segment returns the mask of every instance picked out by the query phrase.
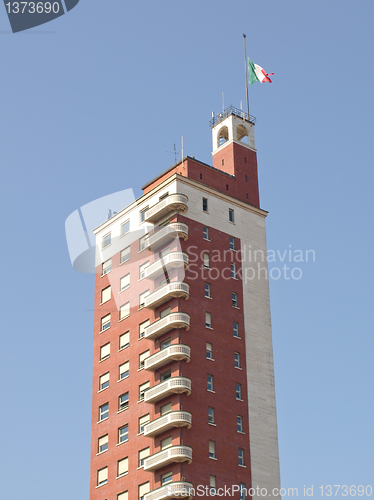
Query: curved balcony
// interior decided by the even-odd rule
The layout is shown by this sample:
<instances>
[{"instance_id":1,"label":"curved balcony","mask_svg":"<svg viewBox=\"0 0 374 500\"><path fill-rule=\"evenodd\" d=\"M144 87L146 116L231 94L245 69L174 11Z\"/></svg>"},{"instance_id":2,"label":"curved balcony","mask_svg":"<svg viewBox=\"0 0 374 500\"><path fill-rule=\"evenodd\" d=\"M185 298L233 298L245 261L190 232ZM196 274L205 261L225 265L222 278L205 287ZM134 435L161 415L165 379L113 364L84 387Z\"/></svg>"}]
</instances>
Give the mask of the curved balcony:
<instances>
[{"instance_id":1,"label":"curved balcony","mask_svg":"<svg viewBox=\"0 0 374 500\"><path fill-rule=\"evenodd\" d=\"M148 493L144 496L144 500L171 500L175 498L181 498L190 500L193 499L193 486L190 482L181 481L179 482L171 482L159 488Z\"/></svg>"},{"instance_id":2,"label":"curved balcony","mask_svg":"<svg viewBox=\"0 0 374 500\"><path fill-rule=\"evenodd\" d=\"M157 352L146 359L143 367L147 370L154 371L168 363L172 361L178 361L183 360L189 363L190 359L190 347L186 345L182 344L173 344L168 347Z\"/></svg>"},{"instance_id":3,"label":"curved balcony","mask_svg":"<svg viewBox=\"0 0 374 500\"><path fill-rule=\"evenodd\" d=\"M184 411L173 411L159 418L148 423L144 428L144 436L153 437L169 429L177 427L184 427L191 428L192 422L192 417L191 413Z\"/></svg>"},{"instance_id":4,"label":"curved balcony","mask_svg":"<svg viewBox=\"0 0 374 500\"><path fill-rule=\"evenodd\" d=\"M192 462L192 448L188 446L182 445L176 445L168 448L148 457L144 461L144 471L154 471L171 463Z\"/></svg>"},{"instance_id":5,"label":"curved balcony","mask_svg":"<svg viewBox=\"0 0 374 500\"><path fill-rule=\"evenodd\" d=\"M172 377L165 381L153 387L146 390L144 394L144 401L147 403L154 403L170 395L175 394L187 393L187 395L191 395L191 380L186 377L181 376L177 377Z\"/></svg>"},{"instance_id":6,"label":"curved balcony","mask_svg":"<svg viewBox=\"0 0 374 500\"><path fill-rule=\"evenodd\" d=\"M181 297L185 298L187 300L189 297L189 285L184 282L175 281L163 286L149 295L145 298L144 307L154 309L172 298Z\"/></svg>"},{"instance_id":7,"label":"curved balcony","mask_svg":"<svg viewBox=\"0 0 374 500\"><path fill-rule=\"evenodd\" d=\"M188 238L188 227L186 224L178 222L173 222L166 226L161 228L157 231L152 234L148 235L146 242L146 246L154 252L160 247L177 238L182 238L185 242Z\"/></svg>"},{"instance_id":8,"label":"curved balcony","mask_svg":"<svg viewBox=\"0 0 374 500\"><path fill-rule=\"evenodd\" d=\"M188 201L188 197L182 194L171 194L147 210L145 217L145 221L153 223L162 217L163 217L172 212L176 211L180 213L185 213L188 209L187 203Z\"/></svg>"},{"instance_id":9,"label":"curved balcony","mask_svg":"<svg viewBox=\"0 0 374 500\"><path fill-rule=\"evenodd\" d=\"M153 279L165 272L165 268L168 271L173 268L182 268L182 266L185 270L188 266L188 261L189 259L187 254L182 252L176 251L178 252L171 252L163 257L157 260L146 268L144 272L144 277Z\"/></svg>"},{"instance_id":10,"label":"curved balcony","mask_svg":"<svg viewBox=\"0 0 374 500\"><path fill-rule=\"evenodd\" d=\"M167 316L163 318L158 320L147 327L146 326L144 337L148 339L155 339L165 333L173 329L180 328L185 328L188 332L190 325L190 317L187 313L179 312L175 312L177 313L172 313Z\"/></svg>"}]
</instances>

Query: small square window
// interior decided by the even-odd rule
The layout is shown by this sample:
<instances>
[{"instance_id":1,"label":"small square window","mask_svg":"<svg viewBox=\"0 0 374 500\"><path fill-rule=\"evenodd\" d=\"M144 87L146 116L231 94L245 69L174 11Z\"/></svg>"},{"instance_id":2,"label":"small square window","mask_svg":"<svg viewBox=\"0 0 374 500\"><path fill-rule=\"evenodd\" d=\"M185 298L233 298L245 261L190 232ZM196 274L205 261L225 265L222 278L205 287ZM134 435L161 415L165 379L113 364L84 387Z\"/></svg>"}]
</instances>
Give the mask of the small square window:
<instances>
[{"instance_id":1,"label":"small square window","mask_svg":"<svg viewBox=\"0 0 374 500\"><path fill-rule=\"evenodd\" d=\"M150 415L148 414L144 415L139 418L139 433L143 433L144 431L145 426L149 423L150 419Z\"/></svg>"},{"instance_id":2,"label":"small square window","mask_svg":"<svg viewBox=\"0 0 374 500\"><path fill-rule=\"evenodd\" d=\"M173 476L172 471L166 473L161 476L161 484L164 485L169 483L172 482L173 478Z\"/></svg>"},{"instance_id":3,"label":"small square window","mask_svg":"<svg viewBox=\"0 0 374 500\"><path fill-rule=\"evenodd\" d=\"M103 236L103 239L102 248L105 248L111 244L111 233L106 234L108 235Z\"/></svg>"},{"instance_id":4,"label":"small square window","mask_svg":"<svg viewBox=\"0 0 374 500\"><path fill-rule=\"evenodd\" d=\"M238 307L238 297L237 293L232 292L232 306L234 307Z\"/></svg>"},{"instance_id":5,"label":"small square window","mask_svg":"<svg viewBox=\"0 0 374 500\"><path fill-rule=\"evenodd\" d=\"M215 441L211 441L210 439L209 444L209 458L216 458Z\"/></svg>"},{"instance_id":6,"label":"small square window","mask_svg":"<svg viewBox=\"0 0 374 500\"><path fill-rule=\"evenodd\" d=\"M128 273L120 279L120 290L121 292L127 290L130 286L130 273Z\"/></svg>"},{"instance_id":7,"label":"small square window","mask_svg":"<svg viewBox=\"0 0 374 500\"><path fill-rule=\"evenodd\" d=\"M204 285L205 297L207 298L211 298L211 284L209 283L205 283Z\"/></svg>"},{"instance_id":8,"label":"small square window","mask_svg":"<svg viewBox=\"0 0 374 500\"><path fill-rule=\"evenodd\" d=\"M172 411L172 404L171 402L166 404L162 406L161 406L160 410L161 416L162 416Z\"/></svg>"},{"instance_id":9,"label":"small square window","mask_svg":"<svg viewBox=\"0 0 374 500\"><path fill-rule=\"evenodd\" d=\"M243 466L245 465L244 460L244 449L240 448L238 450L238 464Z\"/></svg>"},{"instance_id":10,"label":"small square window","mask_svg":"<svg viewBox=\"0 0 374 500\"><path fill-rule=\"evenodd\" d=\"M122 236L128 233L130 229L130 221L128 220L121 224L121 234Z\"/></svg>"},{"instance_id":11,"label":"small square window","mask_svg":"<svg viewBox=\"0 0 374 500\"><path fill-rule=\"evenodd\" d=\"M160 375L160 381L161 383L169 379L170 377L171 379L171 370L168 370L164 372Z\"/></svg>"},{"instance_id":12,"label":"small square window","mask_svg":"<svg viewBox=\"0 0 374 500\"><path fill-rule=\"evenodd\" d=\"M108 343L100 347L100 361L101 361L109 357L110 355L110 343Z\"/></svg>"},{"instance_id":13,"label":"small square window","mask_svg":"<svg viewBox=\"0 0 374 500\"><path fill-rule=\"evenodd\" d=\"M101 330L102 332L110 328L111 324L111 314L109 314L101 318Z\"/></svg>"},{"instance_id":14,"label":"small square window","mask_svg":"<svg viewBox=\"0 0 374 500\"><path fill-rule=\"evenodd\" d=\"M126 424L118 429L118 442L121 443L122 443L128 440L129 433L128 428L128 424Z\"/></svg>"},{"instance_id":15,"label":"small square window","mask_svg":"<svg viewBox=\"0 0 374 500\"><path fill-rule=\"evenodd\" d=\"M140 221L143 222L145 221L146 217L146 212L148 211L149 207L147 207L143 209L140 212Z\"/></svg>"},{"instance_id":16,"label":"small square window","mask_svg":"<svg viewBox=\"0 0 374 500\"><path fill-rule=\"evenodd\" d=\"M208 423L210 424L214 424L215 422L214 408L210 407L208 407Z\"/></svg>"},{"instance_id":17,"label":"small square window","mask_svg":"<svg viewBox=\"0 0 374 500\"><path fill-rule=\"evenodd\" d=\"M230 241L229 246L230 250L236 250L235 239L234 237L230 237Z\"/></svg>"},{"instance_id":18,"label":"small square window","mask_svg":"<svg viewBox=\"0 0 374 500\"><path fill-rule=\"evenodd\" d=\"M236 399L238 400L242 400L242 389L241 384L236 384Z\"/></svg>"},{"instance_id":19,"label":"small square window","mask_svg":"<svg viewBox=\"0 0 374 500\"><path fill-rule=\"evenodd\" d=\"M234 211L233 209L229 209L229 221L233 223L235 222L235 218Z\"/></svg>"},{"instance_id":20,"label":"small square window","mask_svg":"<svg viewBox=\"0 0 374 500\"><path fill-rule=\"evenodd\" d=\"M203 226L203 239L208 240L209 240L209 227L205 226Z\"/></svg>"},{"instance_id":21,"label":"small square window","mask_svg":"<svg viewBox=\"0 0 374 500\"><path fill-rule=\"evenodd\" d=\"M207 198L203 198L202 202L203 210L204 212L208 212L208 200Z\"/></svg>"},{"instance_id":22,"label":"small square window","mask_svg":"<svg viewBox=\"0 0 374 500\"><path fill-rule=\"evenodd\" d=\"M161 441L161 450L164 450L172 446L172 437L170 436L162 440Z\"/></svg>"},{"instance_id":23,"label":"small square window","mask_svg":"<svg viewBox=\"0 0 374 500\"><path fill-rule=\"evenodd\" d=\"M150 382L148 381L139 386L139 401L143 401L144 399L144 395L146 391L150 386Z\"/></svg>"},{"instance_id":24,"label":"small square window","mask_svg":"<svg viewBox=\"0 0 374 500\"><path fill-rule=\"evenodd\" d=\"M145 361L150 355L150 351L148 350L140 354L139 355L139 369L143 369L144 367Z\"/></svg>"},{"instance_id":25,"label":"small square window","mask_svg":"<svg viewBox=\"0 0 374 500\"><path fill-rule=\"evenodd\" d=\"M243 417L238 415L237 418L237 432L243 432Z\"/></svg>"},{"instance_id":26,"label":"small square window","mask_svg":"<svg viewBox=\"0 0 374 500\"><path fill-rule=\"evenodd\" d=\"M109 379L110 377L109 372L106 373L100 376L99 381L99 390L101 390L105 389L109 387Z\"/></svg>"},{"instance_id":27,"label":"small square window","mask_svg":"<svg viewBox=\"0 0 374 500\"><path fill-rule=\"evenodd\" d=\"M206 358L209 359L213 359L212 344L210 343L206 343Z\"/></svg>"},{"instance_id":28,"label":"small square window","mask_svg":"<svg viewBox=\"0 0 374 500\"><path fill-rule=\"evenodd\" d=\"M233 322L233 335L234 337L239 338L239 324L237 322Z\"/></svg>"},{"instance_id":29,"label":"small square window","mask_svg":"<svg viewBox=\"0 0 374 500\"><path fill-rule=\"evenodd\" d=\"M127 392L119 396L118 403L118 407L119 411L124 410L129 408L129 393Z\"/></svg>"},{"instance_id":30,"label":"small square window","mask_svg":"<svg viewBox=\"0 0 374 500\"><path fill-rule=\"evenodd\" d=\"M144 467L144 462L146 458L150 455L150 449L148 446L147 448L140 450L138 454L139 458L138 463L138 467Z\"/></svg>"},{"instance_id":31,"label":"small square window","mask_svg":"<svg viewBox=\"0 0 374 500\"><path fill-rule=\"evenodd\" d=\"M108 434L106 434L98 439L98 453L101 453L108 450Z\"/></svg>"},{"instance_id":32,"label":"small square window","mask_svg":"<svg viewBox=\"0 0 374 500\"><path fill-rule=\"evenodd\" d=\"M171 314L171 307L169 307L165 309L160 312L160 319L164 318L170 314Z\"/></svg>"},{"instance_id":33,"label":"small square window","mask_svg":"<svg viewBox=\"0 0 374 500\"><path fill-rule=\"evenodd\" d=\"M107 419L109 416L109 403L105 403L99 407L99 421L101 421Z\"/></svg>"},{"instance_id":34,"label":"small square window","mask_svg":"<svg viewBox=\"0 0 374 500\"><path fill-rule=\"evenodd\" d=\"M171 344L171 339L170 337L164 340L160 343L160 350L162 350L168 348Z\"/></svg>"},{"instance_id":35,"label":"small square window","mask_svg":"<svg viewBox=\"0 0 374 500\"><path fill-rule=\"evenodd\" d=\"M103 262L102 267L102 275L104 275L108 274L111 270L111 259L106 260L108 261Z\"/></svg>"},{"instance_id":36,"label":"small square window","mask_svg":"<svg viewBox=\"0 0 374 500\"><path fill-rule=\"evenodd\" d=\"M207 377L207 389L208 391L212 391L214 390L213 387L214 387L213 384L213 375L208 374Z\"/></svg>"},{"instance_id":37,"label":"small square window","mask_svg":"<svg viewBox=\"0 0 374 500\"><path fill-rule=\"evenodd\" d=\"M97 486L101 486L108 483L108 467L105 467L97 471Z\"/></svg>"},{"instance_id":38,"label":"small square window","mask_svg":"<svg viewBox=\"0 0 374 500\"><path fill-rule=\"evenodd\" d=\"M234 364L235 368L241 368L240 358L240 354L239 352L235 352L234 355Z\"/></svg>"},{"instance_id":39,"label":"small square window","mask_svg":"<svg viewBox=\"0 0 374 500\"><path fill-rule=\"evenodd\" d=\"M129 246L125 248L121 251L120 258L120 264L122 264L130 259L130 246Z\"/></svg>"},{"instance_id":40,"label":"small square window","mask_svg":"<svg viewBox=\"0 0 374 500\"><path fill-rule=\"evenodd\" d=\"M119 336L119 349L123 349L129 346L130 344L130 332L128 331L123 334Z\"/></svg>"},{"instance_id":41,"label":"small square window","mask_svg":"<svg viewBox=\"0 0 374 500\"><path fill-rule=\"evenodd\" d=\"M209 328L213 327L211 326L212 324L212 318L211 313L207 312L205 314L205 327Z\"/></svg>"},{"instance_id":42,"label":"small square window","mask_svg":"<svg viewBox=\"0 0 374 500\"><path fill-rule=\"evenodd\" d=\"M126 361L126 362L120 365L119 366L119 380L122 380L128 377L129 375L129 361Z\"/></svg>"}]
</instances>

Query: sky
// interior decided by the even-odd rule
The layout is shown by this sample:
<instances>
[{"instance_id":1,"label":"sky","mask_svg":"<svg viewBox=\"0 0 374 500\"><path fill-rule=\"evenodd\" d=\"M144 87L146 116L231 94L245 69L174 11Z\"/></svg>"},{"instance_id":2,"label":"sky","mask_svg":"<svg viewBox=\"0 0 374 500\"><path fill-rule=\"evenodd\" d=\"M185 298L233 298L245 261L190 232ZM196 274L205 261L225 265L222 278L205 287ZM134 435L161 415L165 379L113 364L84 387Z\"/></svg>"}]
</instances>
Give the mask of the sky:
<instances>
[{"instance_id":1,"label":"sky","mask_svg":"<svg viewBox=\"0 0 374 500\"><path fill-rule=\"evenodd\" d=\"M1 404L2 452L0 456L2 498L36 500L88 500L92 371L94 276L76 272L71 266L65 238L65 219L81 206L103 196L131 187L138 198L143 184L174 163L174 143L180 159L182 135L185 153L211 165L211 112L220 113L223 104L239 107L245 100L243 33L247 34L247 54L273 76L273 84L253 84L250 88L250 111L257 119L255 131L258 156L261 208L267 210L267 245L276 252L313 250L316 257L308 262L284 262L301 270L301 279L270 279L270 287L281 476L283 488L313 486L313 497L321 498L320 485L374 485L373 322L373 175L372 64L374 4L369 0L319 0L175 1L141 2L82 0L66 15L29 31L12 34L5 10L0 9L0 114L2 262L7 264L3 270L1 348L2 399ZM271 269L285 265L279 259L268 264Z\"/></svg>"}]
</instances>

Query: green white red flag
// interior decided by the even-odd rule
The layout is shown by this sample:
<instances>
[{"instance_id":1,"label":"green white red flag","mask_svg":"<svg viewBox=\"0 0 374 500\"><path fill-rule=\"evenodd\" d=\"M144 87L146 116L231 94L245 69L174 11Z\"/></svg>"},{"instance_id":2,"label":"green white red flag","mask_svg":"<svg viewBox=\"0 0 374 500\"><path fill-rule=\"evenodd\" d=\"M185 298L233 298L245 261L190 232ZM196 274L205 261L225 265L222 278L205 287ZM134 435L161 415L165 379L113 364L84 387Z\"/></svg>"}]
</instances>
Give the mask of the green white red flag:
<instances>
[{"instance_id":1,"label":"green white red flag","mask_svg":"<svg viewBox=\"0 0 374 500\"><path fill-rule=\"evenodd\" d=\"M258 81L262 83L267 82L272 83L271 78L270 80L269 76L275 74L273 73L266 73L264 69L260 66L254 63L248 58L248 83L249 85Z\"/></svg>"}]
</instances>

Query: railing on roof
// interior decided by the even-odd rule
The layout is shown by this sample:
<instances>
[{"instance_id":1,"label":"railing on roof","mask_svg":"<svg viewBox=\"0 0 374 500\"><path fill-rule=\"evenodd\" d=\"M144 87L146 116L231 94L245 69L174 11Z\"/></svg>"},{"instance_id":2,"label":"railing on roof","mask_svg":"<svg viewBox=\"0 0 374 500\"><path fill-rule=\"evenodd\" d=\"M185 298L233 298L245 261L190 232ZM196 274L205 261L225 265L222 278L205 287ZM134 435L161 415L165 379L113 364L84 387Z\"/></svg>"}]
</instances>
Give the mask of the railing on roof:
<instances>
[{"instance_id":1,"label":"railing on roof","mask_svg":"<svg viewBox=\"0 0 374 500\"><path fill-rule=\"evenodd\" d=\"M232 106L230 106L220 113L216 115L213 115L212 119L209 122L210 126L212 127L223 120L225 118L231 115L234 115L243 119L250 122L250 123L254 124L256 123L256 119L254 116L250 115L244 111L239 109Z\"/></svg>"}]
</instances>

